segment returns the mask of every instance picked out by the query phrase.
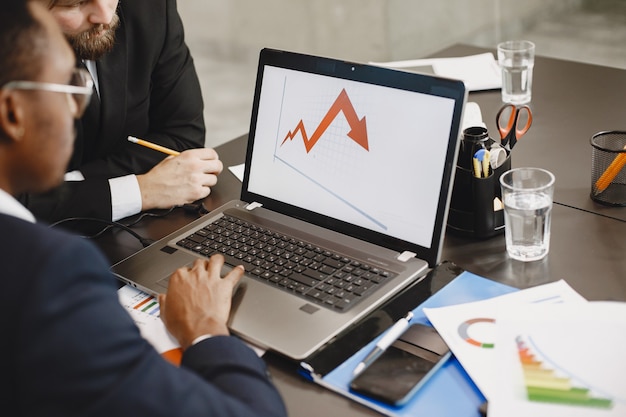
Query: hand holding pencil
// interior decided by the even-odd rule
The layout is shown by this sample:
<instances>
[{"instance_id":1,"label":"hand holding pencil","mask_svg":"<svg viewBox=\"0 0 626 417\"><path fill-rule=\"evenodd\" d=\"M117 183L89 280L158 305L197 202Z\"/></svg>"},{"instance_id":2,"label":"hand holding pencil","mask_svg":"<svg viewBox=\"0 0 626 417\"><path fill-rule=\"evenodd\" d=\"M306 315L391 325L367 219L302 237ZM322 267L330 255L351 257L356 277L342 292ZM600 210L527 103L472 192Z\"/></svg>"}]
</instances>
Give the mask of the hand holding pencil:
<instances>
[{"instance_id":1,"label":"hand holding pencil","mask_svg":"<svg viewBox=\"0 0 626 417\"><path fill-rule=\"evenodd\" d=\"M145 174L136 175L142 198L142 211L150 209L163 209L195 202L208 196L213 186L217 183L217 175L221 173L223 165L214 149L208 148L200 148L190 149L180 152L129 135L128 140L133 143L149 148L168 155L175 156L175 158L165 158Z\"/></svg>"}]
</instances>

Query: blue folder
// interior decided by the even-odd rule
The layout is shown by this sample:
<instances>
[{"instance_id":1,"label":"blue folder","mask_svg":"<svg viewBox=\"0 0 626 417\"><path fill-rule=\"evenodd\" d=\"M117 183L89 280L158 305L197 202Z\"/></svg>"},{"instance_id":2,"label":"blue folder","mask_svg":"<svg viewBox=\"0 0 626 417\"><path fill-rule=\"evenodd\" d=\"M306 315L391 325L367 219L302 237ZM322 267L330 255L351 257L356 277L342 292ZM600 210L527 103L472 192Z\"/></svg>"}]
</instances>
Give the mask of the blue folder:
<instances>
[{"instance_id":1,"label":"blue folder","mask_svg":"<svg viewBox=\"0 0 626 417\"><path fill-rule=\"evenodd\" d=\"M351 391L349 386L354 368L373 348L378 340L385 334L383 333L363 347L334 369L322 376L307 362L302 362L300 373L314 382L386 415L395 416L435 416L480 417L479 408L485 399L456 358L452 356L404 406L396 407L380 402ZM423 312L423 308L434 308L486 299L516 291L517 289L479 276L465 271L427 299L413 310L414 316L410 322L431 325Z\"/></svg>"}]
</instances>

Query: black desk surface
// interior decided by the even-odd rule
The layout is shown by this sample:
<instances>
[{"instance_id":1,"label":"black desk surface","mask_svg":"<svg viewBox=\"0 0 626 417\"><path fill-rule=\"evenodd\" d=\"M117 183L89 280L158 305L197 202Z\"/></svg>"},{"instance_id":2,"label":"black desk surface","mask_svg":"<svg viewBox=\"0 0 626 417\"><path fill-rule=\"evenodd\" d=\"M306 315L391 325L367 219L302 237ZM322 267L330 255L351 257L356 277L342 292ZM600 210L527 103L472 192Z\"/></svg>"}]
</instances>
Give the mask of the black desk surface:
<instances>
[{"instance_id":1,"label":"black desk surface","mask_svg":"<svg viewBox=\"0 0 626 417\"><path fill-rule=\"evenodd\" d=\"M538 166L552 171L556 177L555 203L551 231L551 247L549 255L542 261L525 263L507 258L503 235L479 241L447 234L442 258L480 275L520 288L524 288L562 279L589 300L613 300L626 301L626 208L612 208L599 205L589 198L591 153L589 138L598 131L623 128L623 93L626 89L626 71L541 57L536 58L532 107L535 119L529 132L518 144L512 154L512 166ZM290 415L299 416L339 415L344 416L379 415L362 406L304 380L293 372L293 364L268 356L267 362L287 405ZM133 228L144 236L158 239L192 221L197 215L177 209L165 218L144 220ZM97 240L113 264L140 249L141 245L127 233L115 231ZM226 167L211 194L204 202L206 209L211 210L230 200L239 197L241 183ZM499 91L470 93L469 100L479 104L491 136L498 139L495 127L495 115L501 104ZM247 137L243 136L216 148L225 167L243 163ZM440 52L437 56L461 56L484 52L484 49L458 45Z\"/></svg>"}]
</instances>

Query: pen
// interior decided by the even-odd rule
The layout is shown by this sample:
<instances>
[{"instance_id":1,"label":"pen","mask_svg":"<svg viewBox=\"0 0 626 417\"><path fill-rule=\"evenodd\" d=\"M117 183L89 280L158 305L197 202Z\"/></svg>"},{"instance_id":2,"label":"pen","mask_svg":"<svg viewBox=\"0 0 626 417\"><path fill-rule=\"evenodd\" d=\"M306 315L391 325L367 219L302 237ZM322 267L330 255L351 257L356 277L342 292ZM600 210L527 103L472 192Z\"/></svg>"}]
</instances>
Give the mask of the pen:
<instances>
[{"instance_id":1,"label":"pen","mask_svg":"<svg viewBox=\"0 0 626 417\"><path fill-rule=\"evenodd\" d=\"M621 153L616 156L610 165L598 179L595 184L595 194L598 194L604 191L611 183L623 168L626 164L626 153ZM626 146L624 148L626 151Z\"/></svg>"},{"instance_id":2,"label":"pen","mask_svg":"<svg viewBox=\"0 0 626 417\"><path fill-rule=\"evenodd\" d=\"M408 312L406 316L398 320L376 344L374 348L356 367L353 372L353 376L354 378L370 365L409 327L409 322L413 316L413 312Z\"/></svg>"},{"instance_id":3,"label":"pen","mask_svg":"<svg viewBox=\"0 0 626 417\"><path fill-rule=\"evenodd\" d=\"M135 143L154 150L159 151L166 154L176 156L180 154L180 152L158 145L148 141L131 136L128 136L128 141Z\"/></svg>"}]
</instances>

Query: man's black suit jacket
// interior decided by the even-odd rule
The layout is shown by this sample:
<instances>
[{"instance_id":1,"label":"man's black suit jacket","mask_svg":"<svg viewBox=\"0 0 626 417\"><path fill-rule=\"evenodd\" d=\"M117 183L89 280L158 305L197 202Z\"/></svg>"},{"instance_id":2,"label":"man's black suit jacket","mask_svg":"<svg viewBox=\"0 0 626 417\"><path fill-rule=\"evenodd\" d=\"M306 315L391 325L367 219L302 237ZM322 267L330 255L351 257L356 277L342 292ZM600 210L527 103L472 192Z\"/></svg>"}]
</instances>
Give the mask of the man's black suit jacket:
<instances>
[{"instance_id":1,"label":"man's black suit jacket","mask_svg":"<svg viewBox=\"0 0 626 417\"><path fill-rule=\"evenodd\" d=\"M94 217L111 220L111 200L108 179L129 174L143 174L164 158L164 154L127 142L127 135L139 137L179 151L204 146L205 136L202 95L196 71L189 50L184 41L183 26L174 0L120 0L118 11L121 23L116 33L116 42L113 50L97 62L102 115L100 134L96 137L84 137L84 121L78 121L75 147L68 171L80 170L87 180L78 182L68 182L43 195L22 195L19 199L38 219L51 222L70 217Z\"/></svg>"},{"instance_id":2,"label":"man's black suit jacket","mask_svg":"<svg viewBox=\"0 0 626 417\"><path fill-rule=\"evenodd\" d=\"M0 227L3 237L0 241L0 260L3 289L0 293L0 409L6 416L90 416L94 417L147 416L286 416L281 397L268 379L264 363L254 352L234 337L220 336L205 340L185 350L180 369L164 360L141 336L130 316L119 303L114 276L109 273L107 262L94 246L81 238L0 213Z\"/></svg>"}]
</instances>

